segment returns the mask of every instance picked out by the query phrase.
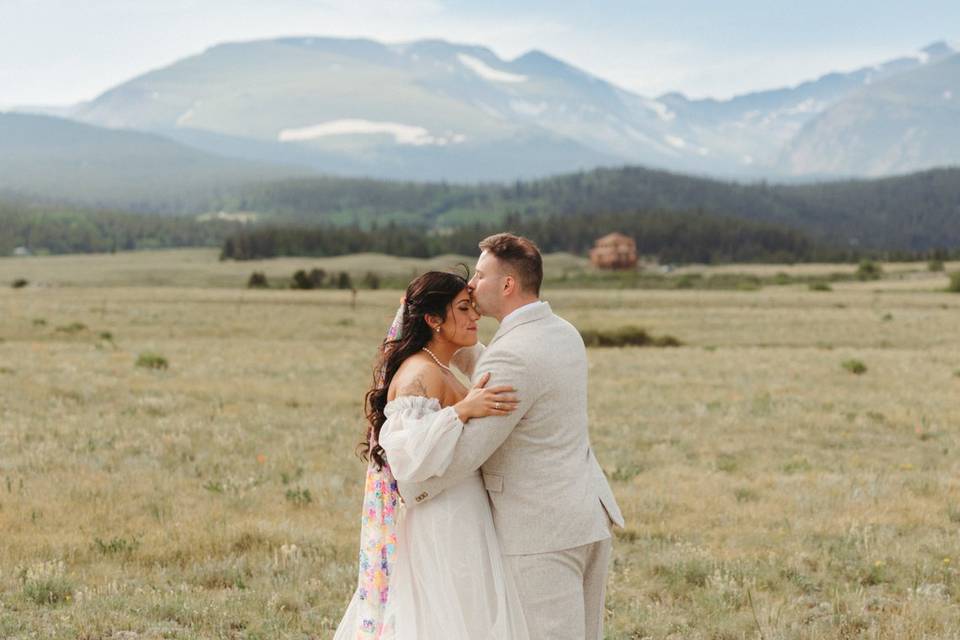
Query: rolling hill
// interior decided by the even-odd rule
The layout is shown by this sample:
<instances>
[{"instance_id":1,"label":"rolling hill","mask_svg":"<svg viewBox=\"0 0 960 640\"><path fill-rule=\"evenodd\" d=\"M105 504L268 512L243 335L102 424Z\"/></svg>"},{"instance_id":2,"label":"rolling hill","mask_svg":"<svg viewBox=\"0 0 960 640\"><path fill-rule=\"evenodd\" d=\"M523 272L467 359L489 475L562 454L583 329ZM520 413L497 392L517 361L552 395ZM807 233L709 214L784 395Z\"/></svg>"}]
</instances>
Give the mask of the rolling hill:
<instances>
[{"instance_id":1,"label":"rolling hill","mask_svg":"<svg viewBox=\"0 0 960 640\"><path fill-rule=\"evenodd\" d=\"M0 113L0 191L40 201L73 203L106 208L122 207L155 212L172 212L209 207L227 190L259 181L305 174L305 170L215 156L177 143L156 134L102 128L50 116L9 113Z\"/></svg>"}]
</instances>

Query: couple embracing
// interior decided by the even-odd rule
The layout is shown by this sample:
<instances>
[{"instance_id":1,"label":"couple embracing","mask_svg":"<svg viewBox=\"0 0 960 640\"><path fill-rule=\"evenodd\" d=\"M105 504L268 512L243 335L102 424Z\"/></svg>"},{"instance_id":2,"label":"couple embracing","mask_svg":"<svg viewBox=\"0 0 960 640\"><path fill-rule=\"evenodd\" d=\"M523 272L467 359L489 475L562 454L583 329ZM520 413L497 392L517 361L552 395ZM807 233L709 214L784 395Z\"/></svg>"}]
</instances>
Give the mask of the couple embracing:
<instances>
[{"instance_id":1,"label":"couple embracing","mask_svg":"<svg viewBox=\"0 0 960 640\"><path fill-rule=\"evenodd\" d=\"M366 399L370 428L365 450L369 458L361 533L359 585L335 635L335 640L600 640L603 636L605 584L612 544L611 525L624 526L620 511L590 445L588 433L586 351L578 331L538 298L543 273L541 255L531 240L500 233L480 242L481 254L471 281L450 273L429 272L412 281L382 348L374 385ZM477 342L477 322L481 314L496 318L501 325L487 347ZM474 382L470 390L461 384L450 368L454 366Z\"/></svg>"}]
</instances>

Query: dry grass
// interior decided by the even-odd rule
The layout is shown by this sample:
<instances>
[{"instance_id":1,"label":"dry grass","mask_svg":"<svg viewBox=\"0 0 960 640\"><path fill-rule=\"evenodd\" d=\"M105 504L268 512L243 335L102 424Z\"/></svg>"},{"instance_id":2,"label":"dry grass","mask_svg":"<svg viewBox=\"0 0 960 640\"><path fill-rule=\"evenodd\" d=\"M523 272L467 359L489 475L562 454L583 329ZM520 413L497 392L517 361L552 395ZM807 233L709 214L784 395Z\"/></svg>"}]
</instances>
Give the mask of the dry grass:
<instances>
[{"instance_id":1,"label":"dry grass","mask_svg":"<svg viewBox=\"0 0 960 640\"><path fill-rule=\"evenodd\" d=\"M462 262L472 269L476 261L476 256L441 256L430 259L401 258L376 254L357 254L326 258L286 258L239 262L218 260L219 250L206 248L188 249L145 251L133 253L78 255L68 255L23 259L0 259L0 285L5 286L20 277L35 286L105 287L142 286L222 288L239 288L245 286L251 273L255 271L264 273L271 282L288 281L296 270L324 269L328 274L346 272L358 283L368 271L382 276L408 278L427 269L448 269ZM560 275L564 269L589 267L589 260L568 254L559 253L549 256L545 269L548 275Z\"/></svg>"},{"instance_id":2,"label":"dry grass","mask_svg":"<svg viewBox=\"0 0 960 640\"><path fill-rule=\"evenodd\" d=\"M362 466L351 453L362 427L360 399L369 381L369 360L394 311L398 291L361 292L354 310L347 292L248 291L241 288L251 269L292 273L296 260L237 265L216 263L212 253L192 251L97 257L0 260L0 283L20 275L52 286L0 289L0 638L328 638L353 590ZM753 292L651 291L545 291L556 310L583 329L637 325L684 341L675 349L599 349L590 351L592 437L629 522L618 534L609 585L608 637L620 640L648 638L909 639L960 637L960 484L958 295L942 293L945 275L835 285L834 292L810 292L804 286L772 287ZM167 359L167 370L135 366L142 352ZM840 366L851 358L864 361L868 372L856 377Z\"/></svg>"}]
</instances>

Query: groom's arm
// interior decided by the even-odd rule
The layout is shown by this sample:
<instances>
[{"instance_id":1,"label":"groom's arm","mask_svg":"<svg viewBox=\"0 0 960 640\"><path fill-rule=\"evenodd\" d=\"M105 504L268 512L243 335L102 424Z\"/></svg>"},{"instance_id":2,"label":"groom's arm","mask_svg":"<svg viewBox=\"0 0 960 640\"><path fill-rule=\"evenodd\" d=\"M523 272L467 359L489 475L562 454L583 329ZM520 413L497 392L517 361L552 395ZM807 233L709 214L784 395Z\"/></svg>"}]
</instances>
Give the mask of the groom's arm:
<instances>
[{"instance_id":1,"label":"groom's arm","mask_svg":"<svg viewBox=\"0 0 960 640\"><path fill-rule=\"evenodd\" d=\"M477 375L490 371L491 377L487 387L507 385L515 387L519 403L516 409L508 415L471 419L466 423L454 450L451 461L443 475L434 477L419 483L401 483L399 488L404 499L408 505L426 501L473 473L500 447L532 405L538 394L538 386L529 374L527 366L518 355L501 350L487 351L482 367L478 370Z\"/></svg>"}]
</instances>

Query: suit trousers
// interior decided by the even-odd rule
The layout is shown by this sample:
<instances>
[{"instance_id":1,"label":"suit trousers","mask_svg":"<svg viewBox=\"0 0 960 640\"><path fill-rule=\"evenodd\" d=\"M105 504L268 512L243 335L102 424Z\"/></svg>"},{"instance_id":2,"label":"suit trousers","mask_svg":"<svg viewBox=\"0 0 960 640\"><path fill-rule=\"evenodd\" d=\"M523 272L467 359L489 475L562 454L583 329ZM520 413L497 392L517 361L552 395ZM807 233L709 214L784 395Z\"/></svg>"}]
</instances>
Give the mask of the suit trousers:
<instances>
[{"instance_id":1,"label":"suit trousers","mask_svg":"<svg viewBox=\"0 0 960 640\"><path fill-rule=\"evenodd\" d=\"M603 640L606 581L613 539L607 538L596 542L566 550L530 555L506 555L505 560L517 585L531 640Z\"/></svg>"}]
</instances>

